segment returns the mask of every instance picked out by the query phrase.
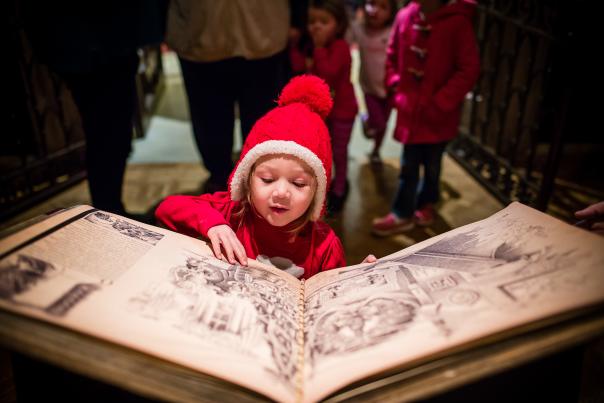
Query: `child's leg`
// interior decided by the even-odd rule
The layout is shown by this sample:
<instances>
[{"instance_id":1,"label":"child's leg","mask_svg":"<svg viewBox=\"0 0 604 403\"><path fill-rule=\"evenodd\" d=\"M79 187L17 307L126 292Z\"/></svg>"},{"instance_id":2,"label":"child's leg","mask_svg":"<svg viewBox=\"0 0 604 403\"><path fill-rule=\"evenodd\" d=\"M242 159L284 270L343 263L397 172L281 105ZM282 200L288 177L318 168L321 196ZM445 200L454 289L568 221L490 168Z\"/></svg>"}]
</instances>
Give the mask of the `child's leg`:
<instances>
[{"instance_id":1,"label":"child's leg","mask_svg":"<svg viewBox=\"0 0 604 403\"><path fill-rule=\"evenodd\" d=\"M419 174L419 167L424 145L405 145L401 160L401 169L399 185L392 207L392 211L388 215L374 219L372 225L372 233L378 236L387 236L408 231L414 227L415 223L413 218Z\"/></svg>"},{"instance_id":2,"label":"child's leg","mask_svg":"<svg viewBox=\"0 0 604 403\"><path fill-rule=\"evenodd\" d=\"M418 207L421 208L429 204L436 204L439 200L439 183L441 171L442 160L442 156L448 142L441 142L443 143L431 144L426 144L422 158L422 163L424 167L424 178L418 198Z\"/></svg>"},{"instance_id":3,"label":"child's leg","mask_svg":"<svg viewBox=\"0 0 604 403\"><path fill-rule=\"evenodd\" d=\"M365 94L365 99L367 107L368 117L366 122L367 130L371 132L371 136L370 137L374 139L374 147L371 155L379 157L379 150L383 141L384 135L386 130L387 122L390 112L390 108L387 99L378 97L371 94Z\"/></svg>"},{"instance_id":4,"label":"child's leg","mask_svg":"<svg viewBox=\"0 0 604 403\"><path fill-rule=\"evenodd\" d=\"M392 210L399 218L408 218L412 217L416 204L416 195L419 178L419 168L421 160L422 148L423 145L410 144L412 145L405 145L401 159L401 172L399 178L399 186L393 203Z\"/></svg>"},{"instance_id":5,"label":"child's leg","mask_svg":"<svg viewBox=\"0 0 604 403\"><path fill-rule=\"evenodd\" d=\"M335 176L332 182L331 192L339 196L344 195L346 186L348 154L348 146L354 121L331 119L329 123L332 143L332 148L335 171Z\"/></svg>"}]
</instances>

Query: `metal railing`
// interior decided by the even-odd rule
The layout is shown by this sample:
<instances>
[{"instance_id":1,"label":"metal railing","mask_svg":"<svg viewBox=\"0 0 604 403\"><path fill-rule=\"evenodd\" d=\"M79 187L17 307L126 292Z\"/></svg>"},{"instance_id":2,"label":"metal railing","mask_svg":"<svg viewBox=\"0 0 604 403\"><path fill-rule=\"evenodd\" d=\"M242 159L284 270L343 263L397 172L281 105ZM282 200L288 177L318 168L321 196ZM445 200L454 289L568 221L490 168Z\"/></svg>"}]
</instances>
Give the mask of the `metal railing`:
<instances>
[{"instance_id":1,"label":"metal railing","mask_svg":"<svg viewBox=\"0 0 604 403\"><path fill-rule=\"evenodd\" d=\"M576 80L569 72L569 52L578 38L572 38L572 19L566 15L560 2L493 1L481 3L476 23L476 30L481 56L481 74L473 92L468 95L464 106L459 137L449 146L449 154L498 199L504 204L517 200L543 210L551 208L551 203L562 203L556 195L564 191L559 170L568 132L573 129L568 117L569 104L573 101L573 86ZM593 198L598 198L599 190L588 184L580 187L582 192ZM561 210L571 210L581 205L583 200L567 201ZM581 158L580 154L572 158Z\"/></svg>"}]
</instances>

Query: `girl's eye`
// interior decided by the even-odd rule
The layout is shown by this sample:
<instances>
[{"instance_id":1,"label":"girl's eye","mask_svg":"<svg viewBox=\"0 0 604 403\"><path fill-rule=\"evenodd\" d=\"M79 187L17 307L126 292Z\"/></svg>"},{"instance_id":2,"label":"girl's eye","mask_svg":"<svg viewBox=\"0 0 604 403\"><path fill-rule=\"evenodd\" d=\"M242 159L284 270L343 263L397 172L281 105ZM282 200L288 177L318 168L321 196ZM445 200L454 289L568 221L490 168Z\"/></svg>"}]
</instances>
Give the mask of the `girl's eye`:
<instances>
[{"instance_id":1,"label":"girl's eye","mask_svg":"<svg viewBox=\"0 0 604 403\"><path fill-rule=\"evenodd\" d=\"M262 182L268 184L273 182L273 179L269 178L260 178Z\"/></svg>"},{"instance_id":2,"label":"girl's eye","mask_svg":"<svg viewBox=\"0 0 604 403\"><path fill-rule=\"evenodd\" d=\"M306 186L306 183L302 182L294 182L294 185L299 188L302 188Z\"/></svg>"}]
</instances>

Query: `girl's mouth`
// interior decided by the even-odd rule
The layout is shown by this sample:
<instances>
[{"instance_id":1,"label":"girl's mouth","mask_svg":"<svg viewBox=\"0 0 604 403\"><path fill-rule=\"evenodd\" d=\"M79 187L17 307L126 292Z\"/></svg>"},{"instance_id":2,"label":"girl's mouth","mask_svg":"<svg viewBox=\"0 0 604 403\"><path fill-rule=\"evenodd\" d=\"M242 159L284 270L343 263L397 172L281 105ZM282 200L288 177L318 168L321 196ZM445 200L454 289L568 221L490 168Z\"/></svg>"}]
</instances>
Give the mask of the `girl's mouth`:
<instances>
[{"instance_id":1,"label":"girl's mouth","mask_svg":"<svg viewBox=\"0 0 604 403\"><path fill-rule=\"evenodd\" d=\"M287 209L286 208L278 207L270 207L271 211L277 214L281 214L287 211Z\"/></svg>"}]
</instances>

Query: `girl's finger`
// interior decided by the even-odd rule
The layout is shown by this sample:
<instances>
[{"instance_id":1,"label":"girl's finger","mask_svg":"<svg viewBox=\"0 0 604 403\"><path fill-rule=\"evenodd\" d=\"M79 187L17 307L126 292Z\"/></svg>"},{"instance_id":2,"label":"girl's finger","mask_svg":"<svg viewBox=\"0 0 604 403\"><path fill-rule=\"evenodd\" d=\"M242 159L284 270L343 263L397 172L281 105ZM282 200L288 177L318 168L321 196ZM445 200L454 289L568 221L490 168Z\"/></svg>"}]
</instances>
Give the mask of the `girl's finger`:
<instances>
[{"instance_id":1,"label":"girl's finger","mask_svg":"<svg viewBox=\"0 0 604 403\"><path fill-rule=\"evenodd\" d=\"M227 260L230 264L236 264L236 261L234 257L233 246L231 241L229 238L225 237L223 241L223 249L224 249Z\"/></svg>"},{"instance_id":2,"label":"girl's finger","mask_svg":"<svg viewBox=\"0 0 604 403\"><path fill-rule=\"evenodd\" d=\"M220 241L218 237L215 236L210 238L212 246L212 249L214 253L216 258L223 260L223 257L221 251L221 245Z\"/></svg>"},{"instance_id":3,"label":"girl's finger","mask_svg":"<svg viewBox=\"0 0 604 403\"><path fill-rule=\"evenodd\" d=\"M242 244L238 240L235 244L235 253L237 257L238 260L242 265L247 266L247 256L244 248Z\"/></svg>"}]
</instances>

